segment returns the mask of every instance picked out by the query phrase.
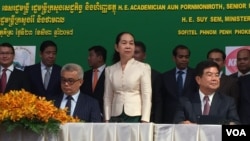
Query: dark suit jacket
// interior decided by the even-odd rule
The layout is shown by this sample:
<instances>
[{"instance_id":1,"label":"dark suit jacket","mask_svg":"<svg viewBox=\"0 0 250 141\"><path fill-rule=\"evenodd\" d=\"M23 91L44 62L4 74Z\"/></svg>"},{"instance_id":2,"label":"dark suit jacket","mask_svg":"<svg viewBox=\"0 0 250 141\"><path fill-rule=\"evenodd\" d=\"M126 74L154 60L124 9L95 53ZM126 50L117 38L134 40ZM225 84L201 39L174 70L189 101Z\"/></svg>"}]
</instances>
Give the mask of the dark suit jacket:
<instances>
[{"instance_id":1,"label":"dark suit jacket","mask_svg":"<svg viewBox=\"0 0 250 141\"><path fill-rule=\"evenodd\" d=\"M240 120L238 115L236 106L235 102L233 98L216 92L213 97L213 99L210 108L209 116L219 117L221 120L217 122L226 122L224 121L230 122L234 122L238 124L240 123ZM180 105L175 115L174 122L175 123L179 123L183 121L188 120L194 123L197 123L198 121L198 116L202 115L201 104L199 93L198 92L194 95L189 97L182 97L180 100ZM215 123L213 124L217 124L219 123Z\"/></svg>"},{"instance_id":2,"label":"dark suit jacket","mask_svg":"<svg viewBox=\"0 0 250 141\"><path fill-rule=\"evenodd\" d=\"M15 68L14 69L12 73L11 71L11 73L6 86L5 93L10 91L11 90L18 90L25 89L26 91L30 91L31 87L26 75L24 72Z\"/></svg>"},{"instance_id":3,"label":"dark suit jacket","mask_svg":"<svg viewBox=\"0 0 250 141\"><path fill-rule=\"evenodd\" d=\"M217 92L222 93L220 94L225 94L234 98L236 103L237 104L238 104L239 92L239 87L237 82L237 78L236 78L229 76L228 76L223 73L221 76L220 81L220 86L217 90Z\"/></svg>"},{"instance_id":4,"label":"dark suit jacket","mask_svg":"<svg viewBox=\"0 0 250 141\"><path fill-rule=\"evenodd\" d=\"M86 122L101 122L101 115L99 105L97 100L85 94L81 93L80 94L76 103L76 106L74 110L73 115L74 117L78 117L80 120L84 120ZM55 103L54 103L56 107L60 108L60 105L63 98L63 94L61 94L55 99Z\"/></svg>"},{"instance_id":5,"label":"dark suit jacket","mask_svg":"<svg viewBox=\"0 0 250 141\"><path fill-rule=\"evenodd\" d=\"M250 75L245 75L247 76L240 77L238 80L240 89L239 104L238 103L239 109L239 114L242 124L250 124L250 108L249 110L250 106Z\"/></svg>"},{"instance_id":6,"label":"dark suit jacket","mask_svg":"<svg viewBox=\"0 0 250 141\"><path fill-rule=\"evenodd\" d=\"M155 116L155 106L157 103L155 102L158 102L154 99L158 99L155 97L158 95L154 94L157 92L156 88L158 84L159 86L160 82L159 83L160 79L160 75L161 73L153 69L151 69L151 75L152 91L152 104L151 113L150 120L151 122L155 122L154 118Z\"/></svg>"},{"instance_id":7,"label":"dark suit jacket","mask_svg":"<svg viewBox=\"0 0 250 141\"><path fill-rule=\"evenodd\" d=\"M98 100L100 107L101 112L103 115L103 103L104 89L105 73L105 68L103 71L100 76L96 85L96 87L93 93L92 88L92 80L93 70L91 70L93 69L89 70L85 72L84 73L84 82L81 87L80 89L81 91L82 92Z\"/></svg>"},{"instance_id":8,"label":"dark suit jacket","mask_svg":"<svg viewBox=\"0 0 250 141\"><path fill-rule=\"evenodd\" d=\"M230 75L229 76L237 79L238 77L238 72L236 72Z\"/></svg>"},{"instance_id":9,"label":"dark suit jacket","mask_svg":"<svg viewBox=\"0 0 250 141\"><path fill-rule=\"evenodd\" d=\"M177 83L176 78L176 68L173 69L162 74L161 79L161 83L157 89L156 95L157 94L155 103L157 103L155 109L155 119L156 123L173 123L174 114L179 103L179 99ZM194 71L193 69L189 68L187 70L186 78L184 84L183 92L183 96L187 96L194 93L198 91L198 86L195 80Z\"/></svg>"},{"instance_id":10,"label":"dark suit jacket","mask_svg":"<svg viewBox=\"0 0 250 141\"><path fill-rule=\"evenodd\" d=\"M36 95L46 97L47 100L50 100L55 99L53 98L58 96L55 96L62 93L61 88L60 82L61 76L60 77L61 66L59 66L55 64L53 66L51 75L50 80L48 85L47 90L45 90L42 77L41 68L41 64L39 63L33 65L25 67L25 73L27 74L31 84L31 92Z\"/></svg>"}]
</instances>

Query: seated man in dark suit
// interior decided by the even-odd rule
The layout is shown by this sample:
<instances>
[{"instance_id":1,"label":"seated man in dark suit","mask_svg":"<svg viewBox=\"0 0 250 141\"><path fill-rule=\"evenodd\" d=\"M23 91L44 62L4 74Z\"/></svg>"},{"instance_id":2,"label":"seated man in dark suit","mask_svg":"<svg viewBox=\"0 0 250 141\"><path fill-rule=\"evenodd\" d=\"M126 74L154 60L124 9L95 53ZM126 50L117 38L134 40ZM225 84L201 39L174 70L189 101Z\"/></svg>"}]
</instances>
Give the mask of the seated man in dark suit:
<instances>
[{"instance_id":1,"label":"seated man in dark suit","mask_svg":"<svg viewBox=\"0 0 250 141\"><path fill-rule=\"evenodd\" d=\"M13 63L13 62L15 55L15 51L13 46L9 43L3 43L1 44L0 45L0 73L1 77L0 82L0 93L6 93L12 90L18 90L25 89L26 91L30 91L30 84L27 78L27 77L23 71L16 69Z\"/></svg>"},{"instance_id":2,"label":"seated man in dark suit","mask_svg":"<svg viewBox=\"0 0 250 141\"><path fill-rule=\"evenodd\" d=\"M235 102L233 98L226 95L220 93L215 91L219 88L220 83L219 72L220 70L218 64L210 60L206 61L203 61L198 64L196 68L196 72L195 79L199 86L199 91L195 95L191 95L188 97L182 97L180 100L180 104L175 115L174 122L175 123L191 124L192 123L199 123L203 124L198 120L201 120L200 117L206 117L206 119L211 121L205 121L206 123L215 124L239 124L240 122Z\"/></svg>"},{"instance_id":3,"label":"seated man in dark suit","mask_svg":"<svg viewBox=\"0 0 250 141\"><path fill-rule=\"evenodd\" d=\"M59 108L63 108L68 107L69 115L74 116L72 117L77 117L81 120L85 121L86 122L101 122L101 115L99 105L97 100L85 94L80 92L80 87L83 83L83 70L80 65L75 64L71 63L63 66L61 72L61 86L63 93L55 99L55 105Z\"/></svg>"}]
</instances>

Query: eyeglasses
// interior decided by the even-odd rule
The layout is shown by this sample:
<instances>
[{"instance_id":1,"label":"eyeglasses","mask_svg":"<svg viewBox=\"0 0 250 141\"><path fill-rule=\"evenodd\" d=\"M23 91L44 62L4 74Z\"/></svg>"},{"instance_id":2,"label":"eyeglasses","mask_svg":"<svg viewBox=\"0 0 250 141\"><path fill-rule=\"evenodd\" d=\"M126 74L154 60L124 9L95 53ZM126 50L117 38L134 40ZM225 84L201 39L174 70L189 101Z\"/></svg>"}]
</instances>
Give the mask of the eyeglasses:
<instances>
[{"instance_id":1,"label":"eyeglasses","mask_svg":"<svg viewBox=\"0 0 250 141\"><path fill-rule=\"evenodd\" d=\"M76 82L80 80L81 79L74 80L76 79L68 78L70 79L61 78L61 82L62 84L66 84L67 82L68 85L72 85Z\"/></svg>"},{"instance_id":2,"label":"eyeglasses","mask_svg":"<svg viewBox=\"0 0 250 141\"><path fill-rule=\"evenodd\" d=\"M0 55L11 55L15 53L12 52L0 52Z\"/></svg>"}]
</instances>

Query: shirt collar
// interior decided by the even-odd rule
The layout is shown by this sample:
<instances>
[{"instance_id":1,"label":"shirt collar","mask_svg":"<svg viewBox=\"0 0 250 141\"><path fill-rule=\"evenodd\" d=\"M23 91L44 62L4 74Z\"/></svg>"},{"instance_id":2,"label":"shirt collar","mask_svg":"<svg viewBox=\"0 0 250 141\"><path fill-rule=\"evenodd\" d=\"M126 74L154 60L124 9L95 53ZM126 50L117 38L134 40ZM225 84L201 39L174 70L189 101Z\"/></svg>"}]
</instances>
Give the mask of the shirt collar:
<instances>
[{"instance_id":1,"label":"shirt collar","mask_svg":"<svg viewBox=\"0 0 250 141\"><path fill-rule=\"evenodd\" d=\"M136 61L134 58L130 58L132 59L129 59L126 65L126 66L132 64ZM121 65L121 61L120 61L115 64L118 64L120 67Z\"/></svg>"},{"instance_id":2,"label":"shirt collar","mask_svg":"<svg viewBox=\"0 0 250 141\"><path fill-rule=\"evenodd\" d=\"M130 58L132 59L128 60L127 64L131 64L136 60L134 58Z\"/></svg>"},{"instance_id":3,"label":"shirt collar","mask_svg":"<svg viewBox=\"0 0 250 141\"><path fill-rule=\"evenodd\" d=\"M244 74L242 74L239 70L238 72L238 77L248 75L250 74L250 71Z\"/></svg>"},{"instance_id":4,"label":"shirt collar","mask_svg":"<svg viewBox=\"0 0 250 141\"><path fill-rule=\"evenodd\" d=\"M207 95L206 95L202 92L199 90L200 100L203 101L204 97L207 96L208 96L210 101L212 101L213 97L215 93L215 92L211 94Z\"/></svg>"},{"instance_id":5,"label":"shirt collar","mask_svg":"<svg viewBox=\"0 0 250 141\"><path fill-rule=\"evenodd\" d=\"M186 68L182 70L181 70L177 68L176 69L176 73L177 75L178 71L181 71L185 73L183 74L187 74L187 68Z\"/></svg>"},{"instance_id":6,"label":"shirt collar","mask_svg":"<svg viewBox=\"0 0 250 141\"><path fill-rule=\"evenodd\" d=\"M78 101L77 100L80 94L80 89L78 92L72 95L71 95L74 101ZM66 96L70 96L64 93L63 100L68 100L66 98L68 97Z\"/></svg>"},{"instance_id":7,"label":"shirt collar","mask_svg":"<svg viewBox=\"0 0 250 141\"><path fill-rule=\"evenodd\" d=\"M220 79L223 74L223 71L220 71L219 75Z\"/></svg>"},{"instance_id":8,"label":"shirt collar","mask_svg":"<svg viewBox=\"0 0 250 141\"><path fill-rule=\"evenodd\" d=\"M12 64L6 69L8 70L12 72L13 72L14 68L14 65ZM1 71L5 68L1 66Z\"/></svg>"},{"instance_id":9,"label":"shirt collar","mask_svg":"<svg viewBox=\"0 0 250 141\"><path fill-rule=\"evenodd\" d=\"M107 64L103 64L103 65L97 68L98 72L101 72L105 69L106 65Z\"/></svg>"},{"instance_id":10,"label":"shirt collar","mask_svg":"<svg viewBox=\"0 0 250 141\"><path fill-rule=\"evenodd\" d=\"M42 63L44 62L41 62L41 68L42 70L46 70L47 66ZM53 66L49 67L49 70L53 69L52 68L52 67Z\"/></svg>"}]
</instances>

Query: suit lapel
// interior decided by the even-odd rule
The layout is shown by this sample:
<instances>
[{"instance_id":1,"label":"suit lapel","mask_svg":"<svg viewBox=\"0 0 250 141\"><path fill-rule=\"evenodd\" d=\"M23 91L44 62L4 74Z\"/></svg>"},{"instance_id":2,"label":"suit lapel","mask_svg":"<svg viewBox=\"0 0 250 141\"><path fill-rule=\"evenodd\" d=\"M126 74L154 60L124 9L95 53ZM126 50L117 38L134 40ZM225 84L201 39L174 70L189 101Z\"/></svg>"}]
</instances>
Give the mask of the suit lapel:
<instances>
[{"instance_id":1,"label":"suit lapel","mask_svg":"<svg viewBox=\"0 0 250 141\"><path fill-rule=\"evenodd\" d=\"M16 67L15 69L14 67L13 72L10 73L9 79L6 86L5 91L8 90L11 85L11 84L15 82L15 78L17 77L16 74Z\"/></svg>"},{"instance_id":2,"label":"suit lapel","mask_svg":"<svg viewBox=\"0 0 250 141\"><path fill-rule=\"evenodd\" d=\"M38 65L34 68L37 69L33 72L39 72L36 74L41 74L36 77L38 77L38 81L36 82L40 83L40 87L41 86L44 86L42 77L41 66L40 62L39 64L36 64ZM46 89L43 87L44 91Z\"/></svg>"},{"instance_id":3,"label":"suit lapel","mask_svg":"<svg viewBox=\"0 0 250 141\"><path fill-rule=\"evenodd\" d=\"M60 108L60 105L63 99L63 93L61 93L54 102L54 105L59 108Z\"/></svg>"},{"instance_id":4,"label":"suit lapel","mask_svg":"<svg viewBox=\"0 0 250 141\"><path fill-rule=\"evenodd\" d=\"M191 78L192 80L194 76L193 76L192 72L189 71L191 71L190 68L187 68L187 72L184 84L184 89L183 87L184 91L190 87L189 83L190 85L191 82ZM192 87L193 87L193 86L192 85Z\"/></svg>"},{"instance_id":5,"label":"suit lapel","mask_svg":"<svg viewBox=\"0 0 250 141\"><path fill-rule=\"evenodd\" d=\"M170 89L172 86L172 89L177 90L178 89L177 85L176 74L176 69L174 69L171 71L171 75L169 77L171 78L164 78L167 80L169 79L170 81L172 83L168 83L169 81L166 81L168 82L164 85L170 85L171 86ZM174 92L177 93L177 92L178 91ZM168 87L170 86L165 86Z\"/></svg>"},{"instance_id":6,"label":"suit lapel","mask_svg":"<svg viewBox=\"0 0 250 141\"><path fill-rule=\"evenodd\" d=\"M94 92L97 91L98 88L102 86L100 85L104 85L101 83L103 82L105 78L104 77L105 70L103 70L97 82L96 89L95 88ZM91 86L92 86L92 85L91 84Z\"/></svg>"},{"instance_id":7,"label":"suit lapel","mask_svg":"<svg viewBox=\"0 0 250 141\"><path fill-rule=\"evenodd\" d=\"M220 107L221 100L220 99L219 93L215 93L213 97L213 98L210 108L209 115L217 115L218 113L218 107Z\"/></svg>"},{"instance_id":8,"label":"suit lapel","mask_svg":"<svg viewBox=\"0 0 250 141\"><path fill-rule=\"evenodd\" d=\"M226 85L223 84L226 84L226 77L224 73L223 73L220 78L220 87L216 90L218 91L220 91L224 88L222 87Z\"/></svg>"},{"instance_id":9,"label":"suit lapel","mask_svg":"<svg viewBox=\"0 0 250 141\"><path fill-rule=\"evenodd\" d=\"M78 115L81 111L84 111L82 110L85 106L84 107L85 102L83 102L84 100L84 94L80 93L78 98L76 102L76 105L74 110L73 115L74 116Z\"/></svg>"},{"instance_id":10,"label":"suit lapel","mask_svg":"<svg viewBox=\"0 0 250 141\"><path fill-rule=\"evenodd\" d=\"M198 92L196 93L195 94L191 99L193 105L194 113L195 115L193 116L202 115L201 104L199 93Z\"/></svg>"},{"instance_id":11,"label":"suit lapel","mask_svg":"<svg viewBox=\"0 0 250 141\"><path fill-rule=\"evenodd\" d=\"M185 78L183 90L185 91L187 88L187 86L189 82L190 76L189 69L187 69L187 71L186 78Z\"/></svg>"},{"instance_id":12,"label":"suit lapel","mask_svg":"<svg viewBox=\"0 0 250 141\"><path fill-rule=\"evenodd\" d=\"M50 78L47 90L51 89L53 86L52 84L55 83L56 80L59 80L55 77L59 76L55 73L58 73L56 69L57 69L54 65L52 68L52 72Z\"/></svg>"}]
</instances>

